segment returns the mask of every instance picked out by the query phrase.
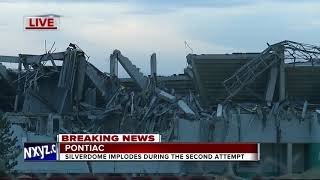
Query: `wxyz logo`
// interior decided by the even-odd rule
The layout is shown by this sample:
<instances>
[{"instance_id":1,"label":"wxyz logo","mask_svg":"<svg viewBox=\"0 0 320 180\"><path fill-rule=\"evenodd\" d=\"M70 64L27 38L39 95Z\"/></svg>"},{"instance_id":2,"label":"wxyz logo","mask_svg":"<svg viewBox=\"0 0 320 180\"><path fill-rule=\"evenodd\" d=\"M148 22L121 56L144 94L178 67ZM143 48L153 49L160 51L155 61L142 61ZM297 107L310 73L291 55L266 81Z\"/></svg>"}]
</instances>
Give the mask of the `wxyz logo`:
<instances>
[{"instance_id":1,"label":"wxyz logo","mask_svg":"<svg viewBox=\"0 0 320 180\"><path fill-rule=\"evenodd\" d=\"M55 144L51 144L49 145L43 145L39 146L39 145L34 146L30 146L30 144L27 148L25 145L24 150L24 159L29 159L34 158L39 159L44 159L47 155L56 154L56 146Z\"/></svg>"}]
</instances>

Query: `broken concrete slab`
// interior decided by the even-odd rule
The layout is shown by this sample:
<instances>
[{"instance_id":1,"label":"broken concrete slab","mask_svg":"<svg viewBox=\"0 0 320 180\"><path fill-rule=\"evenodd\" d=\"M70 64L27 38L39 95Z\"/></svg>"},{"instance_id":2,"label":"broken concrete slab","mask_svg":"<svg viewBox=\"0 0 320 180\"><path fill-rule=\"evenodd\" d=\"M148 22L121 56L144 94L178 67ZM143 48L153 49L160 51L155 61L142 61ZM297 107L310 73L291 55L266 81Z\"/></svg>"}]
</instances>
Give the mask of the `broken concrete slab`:
<instances>
[{"instance_id":1,"label":"broken concrete slab","mask_svg":"<svg viewBox=\"0 0 320 180\"><path fill-rule=\"evenodd\" d=\"M195 114L191 108L182 100L179 100L177 103L181 110L185 113L189 115L195 115Z\"/></svg>"}]
</instances>

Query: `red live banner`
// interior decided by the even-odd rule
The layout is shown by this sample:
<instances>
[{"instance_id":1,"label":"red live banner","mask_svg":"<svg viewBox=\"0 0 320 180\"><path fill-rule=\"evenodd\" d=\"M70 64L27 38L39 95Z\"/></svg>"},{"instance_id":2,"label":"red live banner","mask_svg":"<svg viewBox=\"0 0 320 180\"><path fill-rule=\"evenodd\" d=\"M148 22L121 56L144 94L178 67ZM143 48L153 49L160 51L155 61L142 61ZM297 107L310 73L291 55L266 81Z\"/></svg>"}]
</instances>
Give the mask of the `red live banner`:
<instances>
[{"instance_id":1,"label":"red live banner","mask_svg":"<svg viewBox=\"0 0 320 180\"><path fill-rule=\"evenodd\" d=\"M88 143L84 144L80 143L60 143L60 153L258 153L258 144L241 144L243 143L235 144L226 144L204 143L137 143L133 144L127 143Z\"/></svg>"}]
</instances>

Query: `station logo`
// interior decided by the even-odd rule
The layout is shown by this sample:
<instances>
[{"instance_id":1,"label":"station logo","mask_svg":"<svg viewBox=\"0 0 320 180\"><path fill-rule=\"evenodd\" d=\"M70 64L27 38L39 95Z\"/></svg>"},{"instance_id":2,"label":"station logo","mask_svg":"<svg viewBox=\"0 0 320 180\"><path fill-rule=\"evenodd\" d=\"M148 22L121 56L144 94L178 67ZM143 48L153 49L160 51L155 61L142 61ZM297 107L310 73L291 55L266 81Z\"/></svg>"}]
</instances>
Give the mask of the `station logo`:
<instances>
[{"instance_id":1,"label":"station logo","mask_svg":"<svg viewBox=\"0 0 320 180\"><path fill-rule=\"evenodd\" d=\"M45 14L47 15L29 16L25 16L24 19L24 30L57 30L59 29L60 21L60 15L52 14Z\"/></svg>"},{"instance_id":2,"label":"station logo","mask_svg":"<svg viewBox=\"0 0 320 180\"><path fill-rule=\"evenodd\" d=\"M54 142L50 143L24 143L24 159L25 161L34 160L57 160L57 156L56 143Z\"/></svg>"}]
</instances>

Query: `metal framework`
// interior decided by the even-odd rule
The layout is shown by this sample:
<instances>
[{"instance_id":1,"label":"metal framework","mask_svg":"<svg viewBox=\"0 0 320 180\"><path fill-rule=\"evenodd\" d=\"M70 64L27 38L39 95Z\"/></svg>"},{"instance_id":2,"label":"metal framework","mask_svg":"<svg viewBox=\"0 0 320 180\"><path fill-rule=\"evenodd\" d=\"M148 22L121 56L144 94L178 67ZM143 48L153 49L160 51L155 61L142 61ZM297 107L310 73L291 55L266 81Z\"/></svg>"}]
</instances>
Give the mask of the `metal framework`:
<instances>
[{"instance_id":1,"label":"metal framework","mask_svg":"<svg viewBox=\"0 0 320 180\"><path fill-rule=\"evenodd\" d=\"M258 76L259 76L273 65L282 61L286 63L290 63L309 62L313 65L319 63L320 55L320 47L314 46L312 45L299 43L291 41L284 41L271 45L262 52L257 56L244 65L239 69L229 78L224 81L223 84L229 94L229 96L225 99L228 100L234 96L241 90L248 85L254 82Z\"/></svg>"}]
</instances>

